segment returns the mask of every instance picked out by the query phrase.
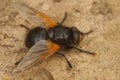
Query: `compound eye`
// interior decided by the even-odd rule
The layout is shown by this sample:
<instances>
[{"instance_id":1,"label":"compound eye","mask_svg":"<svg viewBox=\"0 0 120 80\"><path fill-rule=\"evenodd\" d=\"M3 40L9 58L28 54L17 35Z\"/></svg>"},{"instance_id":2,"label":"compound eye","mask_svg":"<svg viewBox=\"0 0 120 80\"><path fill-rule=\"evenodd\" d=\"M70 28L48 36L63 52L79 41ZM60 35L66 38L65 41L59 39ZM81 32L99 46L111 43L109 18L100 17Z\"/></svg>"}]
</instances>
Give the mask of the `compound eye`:
<instances>
[{"instance_id":1,"label":"compound eye","mask_svg":"<svg viewBox=\"0 0 120 80\"><path fill-rule=\"evenodd\" d=\"M78 44L80 40L80 32L77 28L73 27L72 30L74 41L75 44Z\"/></svg>"},{"instance_id":2,"label":"compound eye","mask_svg":"<svg viewBox=\"0 0 120 80\"><path fill-rule=\"evenodd\" d=\"M75 27L72 27L72 31L77 31L79 30Z\"/></svg>"}]
</instances>

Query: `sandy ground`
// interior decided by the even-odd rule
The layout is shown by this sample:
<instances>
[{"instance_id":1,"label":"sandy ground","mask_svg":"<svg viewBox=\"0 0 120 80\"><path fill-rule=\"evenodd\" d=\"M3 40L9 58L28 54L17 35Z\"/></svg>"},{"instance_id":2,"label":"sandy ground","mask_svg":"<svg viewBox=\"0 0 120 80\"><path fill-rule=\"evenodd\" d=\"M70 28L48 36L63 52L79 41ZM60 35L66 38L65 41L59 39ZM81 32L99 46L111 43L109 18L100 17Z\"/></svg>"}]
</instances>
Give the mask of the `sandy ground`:
<instances>
[{"instance_id":1,"label":"sandy ground","mask_svg":"<svg viewBox=\"0 0 120 80\"><path fill-rule=\"evenodd\" d=\"M33 24L32 24L25 20L10 6L11 2L18 1L18 0L0 0L0 80L39 80L39 70L42 66L43 67L50 71L53 76L55 80L120 80L120 27L120 0L20 0L20 1L24 2L33 7L34 7L43 12L58 22L60 22L61 21L63 17L65 12L67 12L68 16L66 21L63 25L70 26L75 26L80 30L84 32L86 32L92 29L94 32L89 35L85 37L81 45L83 49L90 51L96 52L96 56L94 56L88 55L83 53L83 54L75 50L72 50L68 52L66 52L66 56L69 60L73 66L73 68L69 70L68 66L65 61L64 58L54 55L49 58L42 63L27 71L16 77L12 73L13 68L14 70L14 63L27 53L28 49L25 47L24 42L27 31L26 29L20 27L20 24L23 24L29 27L29 28L33 28Z\"/></svg>"}]
</instances>

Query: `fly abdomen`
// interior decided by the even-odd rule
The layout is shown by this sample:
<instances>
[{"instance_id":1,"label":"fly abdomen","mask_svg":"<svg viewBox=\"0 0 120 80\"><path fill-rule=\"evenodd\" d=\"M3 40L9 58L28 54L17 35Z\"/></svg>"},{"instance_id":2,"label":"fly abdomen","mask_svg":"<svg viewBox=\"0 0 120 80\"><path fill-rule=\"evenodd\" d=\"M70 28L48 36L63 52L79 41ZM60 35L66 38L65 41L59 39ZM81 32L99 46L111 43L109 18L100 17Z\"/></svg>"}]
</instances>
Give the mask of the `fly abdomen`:
<instances>
[{"instance_id":1,"label":"fly abdomen","mask_svg":"<svg viewBox=\"0 0 120 80\"><path fill-rule=\"evenodd\" d=\"M46 40L48 38L47 33L45 28L35 27L37 28L35 28L30 31L29 32L25 41L25 43L26 47L30 48L36 43L41 40Z\"/></svg>"}]
</instances>

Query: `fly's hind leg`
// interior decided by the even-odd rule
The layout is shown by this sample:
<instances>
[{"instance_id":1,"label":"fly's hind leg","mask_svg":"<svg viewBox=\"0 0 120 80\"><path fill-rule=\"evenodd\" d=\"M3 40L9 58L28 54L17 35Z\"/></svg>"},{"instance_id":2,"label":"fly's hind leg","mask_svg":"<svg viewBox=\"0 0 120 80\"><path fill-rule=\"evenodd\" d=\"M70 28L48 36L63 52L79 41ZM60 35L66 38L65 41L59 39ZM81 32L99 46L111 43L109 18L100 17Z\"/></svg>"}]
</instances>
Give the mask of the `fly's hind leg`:
<instances>
[{"instance_id":1,"label":"fly's hind leg","mask_svg":"<svg viewBox=\"0 0 120 80\"><path fill-rule=\"evenodd\" d=\"M21 61L22 60L20 60L14 63L16 67Z\"/></svg>"},{"instance_id":2,"label":"fly's hind leg","mask_svg":"<svg viewBox=\"0 0 120 80\"><path fill-rule=\"evenodd\" d=\"M64 57L64 58L66 61L70 69L71 67L72 69L72 65L71 64L64 54L62 53L57 52L57 54L63 57Z\"/></svg>"},{"instance_id":3,"label":"fly's hind leg","mask_svg":"<svg viewBox=\"0 0 120 80\"><path fill-rule=\"evenodd\" d=\"M22 56L22 58L14 63L15 67L16 66L20 63L23 58Z\"/></svg>"}]
</instances>

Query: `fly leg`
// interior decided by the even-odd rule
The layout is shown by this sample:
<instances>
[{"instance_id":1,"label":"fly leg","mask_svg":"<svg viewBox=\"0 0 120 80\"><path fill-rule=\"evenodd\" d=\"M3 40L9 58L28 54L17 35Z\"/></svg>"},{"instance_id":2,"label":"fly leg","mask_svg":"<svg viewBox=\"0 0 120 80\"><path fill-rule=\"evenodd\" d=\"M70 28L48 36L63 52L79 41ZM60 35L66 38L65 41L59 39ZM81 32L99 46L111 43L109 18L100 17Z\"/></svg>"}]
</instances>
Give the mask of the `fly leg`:
<instances>
[{"instance_id":1,"label":"fly leg","mask_svg":"<svg viewBox=\"0 0 120 80\"><path fill-rule=\"evenodd\" d=\"M65 13L63 20L59 23L62 24L65 22L65 21L67 17L67 13Z\"/></svg>"},{"instance_id":2,"label":"fly leg","mask_svg":"<svg viewBox=\"0 0 120 80\"><path fill-rule=\"evenodd\" d=\"M64 54L62 53L57 52L57 54L63 57L64 57L64 58L66 61L69 67L72 68L72 65L71 64Z\"/></svg>"},{"instance_id":3,"label":"fly leg","mask_svg":"<svg viewBox=\"0 0 120 80\"><path fill-rule=\"evenodd\" d=\"M21 59L14 63L16 66L20 63L23 58L23 56Z\"/></svg>"},{"instance_id":4,"label":"fly leg","mask_svg":"<svg viewBox=\"0 0 120 80\"><path fill-rule=\"evenodd\" d=\"M22 27L28 30L30 30L30 28L26 27L26 26L21 24L20 27Z\"/></svg>"},{"instance_id":5,"label":"fly leg","mask_svg":"<svg viewBox=\"0 0 120 80\"><path fill-rule=\"evenodd\" d=\"M88 54L95 55L95 53L84 50L76 47L72 47L72 48L77 50L81 52L87 53Z\"/></svg>"},{"instance_id":6,"label":"fly leg","mask_svg":"<svg viewBox=\"0 0 120 80\"><path fill-rule=\"evenodd\" d=\"M20 60L14 63L16 67L21 61L22 60Z\"/></svg>"}]
</instances>

